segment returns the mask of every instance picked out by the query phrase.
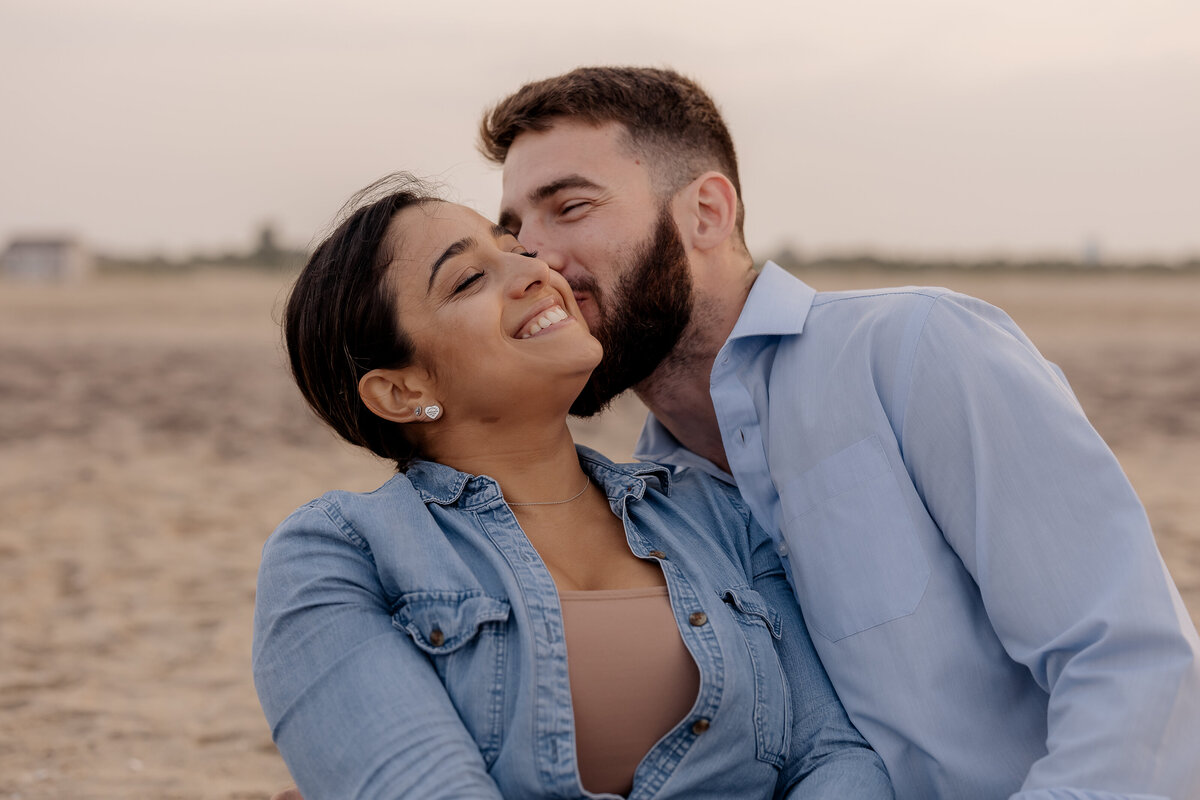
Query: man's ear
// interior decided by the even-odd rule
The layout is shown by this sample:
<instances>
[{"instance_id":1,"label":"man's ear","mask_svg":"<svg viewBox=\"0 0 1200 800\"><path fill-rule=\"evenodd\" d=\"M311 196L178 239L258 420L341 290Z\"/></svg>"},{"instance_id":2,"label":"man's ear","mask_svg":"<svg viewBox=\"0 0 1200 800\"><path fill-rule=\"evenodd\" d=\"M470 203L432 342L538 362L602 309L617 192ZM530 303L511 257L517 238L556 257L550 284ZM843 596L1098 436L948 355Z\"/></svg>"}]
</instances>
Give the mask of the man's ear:
<instances>
[{"instance_id":1,"label":"man's ear","mask_svg":"<svg viewBox=\"0 0 1200 800\"><path fill-rule=\"evenodd\" d=\"M737 192L731 181L722 173L709 170L694 180L677 195L677 209L676 220L685 243L699 250L710 250L730 239L734 233L736 225L738 202ZM682 201L682 209L678 205L678 201Z\"/></svg>"},{"instance_id":2,"label":"man's ear","mask_svg":"<svg viewBox=\"0 0 1200 800\"><path fill-rule=\"evenodd\" d=\"M417 415L416 409L432 402L432 386L427 373L415 367L409 367L394 369L374 369L362 376L358 384L358 392L365 405L376 415L391 422L404 423L420 420L424 422L425 417Z\"/></svg>"}]
</instances>

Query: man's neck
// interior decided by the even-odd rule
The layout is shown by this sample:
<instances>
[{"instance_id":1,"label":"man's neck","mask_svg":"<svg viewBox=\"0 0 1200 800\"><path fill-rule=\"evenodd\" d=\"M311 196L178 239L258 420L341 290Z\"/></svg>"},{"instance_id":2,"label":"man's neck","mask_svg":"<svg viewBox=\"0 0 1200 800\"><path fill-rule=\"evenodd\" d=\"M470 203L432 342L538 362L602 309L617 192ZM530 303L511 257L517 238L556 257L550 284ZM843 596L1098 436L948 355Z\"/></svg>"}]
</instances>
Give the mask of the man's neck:
<instances>
[{"instance_id":1,"label":"man's neck","mask_svg":"<svg viewBox=\"0 0 1200 800\"><path fill-rule=\"evenodd\" d=\"M710 391L710 378L715 358L736 324L757 273L751 268L714 290L698 291L690 322L676 346L651 375L633 387L636 394L662 424L682 445L728 472L729 468Z\"/></svg>"}]
</instances>

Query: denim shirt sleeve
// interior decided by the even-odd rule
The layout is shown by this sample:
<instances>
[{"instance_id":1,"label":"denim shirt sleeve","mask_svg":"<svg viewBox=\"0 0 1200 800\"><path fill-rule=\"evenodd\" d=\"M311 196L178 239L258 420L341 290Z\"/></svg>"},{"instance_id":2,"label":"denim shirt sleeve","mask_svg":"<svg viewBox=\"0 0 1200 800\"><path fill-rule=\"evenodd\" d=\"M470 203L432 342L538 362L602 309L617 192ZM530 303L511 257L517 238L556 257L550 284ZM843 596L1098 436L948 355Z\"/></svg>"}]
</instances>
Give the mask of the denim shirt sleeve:
<instances>
[{"instance_id":1,"label":"denim shirt sleeve","mask_svg":"<svg viewBox=\"0 0 1200 800\"><path fill-rule=\"evenodd\" d=\"M799 800L854 798L861 800L889 799L895 796L883 761L851 723L819 660L771 538L752 518L749 528L753 585L768 607L777 611L780 617L779 636L776 647L789 687L792 710L791 749L778 783L777 797Z\"/></svg>"},{"instance_id":2,"label":"denim shirt sleeve","mask_svg":"<svg viewBox=\"0 0 1200 800\"><path fill-rule=\"evenodd\" d=\"M1157 550L1143 508L1111 452L1089 424L1065 381L1002 312L972 298L944 295L931 310L914 357L907 411L902 424L902 445L913 480L940 529L978 585L989 619L1010 657L1026 666L1049 697L1047 755L1034 764L1017 798L1113 798L1125 795L1088 789L1101 786L1142 796L1190 795L1196 781L1195 745L1200 718L1196 636Z\"/></svg>"},{"instance_id":3,"label":"denim shirt sleeve","mask_svg":"<svg viewBox=\"0 0 1200 800\"><path fill-rule=\"evenodd\" d=\"M433 667L408 636L398 634L392 624L391 605L380 581L368 547L328 504L318 500L287 518L266 543L258 577L253 654L255 686L278 748L306 800L405 797L500 800L500 792L486 770L478 747L463 725Z\"/></svg>"}]
</instances>

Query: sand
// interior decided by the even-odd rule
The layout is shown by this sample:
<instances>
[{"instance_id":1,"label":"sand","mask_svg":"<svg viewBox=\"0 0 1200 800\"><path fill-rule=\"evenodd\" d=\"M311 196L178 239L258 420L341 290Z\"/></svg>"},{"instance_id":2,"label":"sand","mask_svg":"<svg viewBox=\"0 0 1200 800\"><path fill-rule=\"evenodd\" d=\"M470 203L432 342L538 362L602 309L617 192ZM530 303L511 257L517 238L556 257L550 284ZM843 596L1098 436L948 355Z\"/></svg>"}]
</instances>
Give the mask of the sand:
<instances>
[{"instance_id":1,"label":"sand","mask_svg":"<svg viewBox=\"0 0 1200 800\"><path fill-rule=\"evenodd\" d=\"M290 782L258 707L250 676L249 651L255 575L263 539L292 508L330 488L370 489L388 478L388 466L333 439L304 409L283 368L276 318L286 279L278 275L213 273L166 279L106 278L71 286L0 285L0 798L265 798ZM1050 358L1062 365L1093 421L1108 440L1146 504L1160 548L1194 618L1200 615L1200 384L1200 276L1130 276L817 273L806 277L821 289L916 282L952 286L1005 306ZM576 426L580 440L617 457L629 456L642 411L631 398L601 421Z\"/></svg>"}]
</instances>

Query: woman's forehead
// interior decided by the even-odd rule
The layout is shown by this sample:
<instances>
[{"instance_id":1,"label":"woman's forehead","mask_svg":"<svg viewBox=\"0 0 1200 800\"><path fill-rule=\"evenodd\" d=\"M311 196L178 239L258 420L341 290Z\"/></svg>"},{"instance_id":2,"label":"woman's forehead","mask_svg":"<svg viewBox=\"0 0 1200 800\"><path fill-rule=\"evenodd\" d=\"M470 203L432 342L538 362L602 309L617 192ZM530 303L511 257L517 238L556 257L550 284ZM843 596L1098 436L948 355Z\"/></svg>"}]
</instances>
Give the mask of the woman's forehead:
<instances>
[{"instance_id":1,"label":"woman's forehead","mask_svg":"<svg viewBox=\"0 0 1200 800\"><path fill-rule=\"evenodd\" d=\"M393 219L389 227L388 237L392 245L393 261L405 261L423 263L431 266L445 249L465 237L490 236L493 224L477 212L462 205L441 201L431 201L402 209Z\"/></svg>"}]
</instances>

